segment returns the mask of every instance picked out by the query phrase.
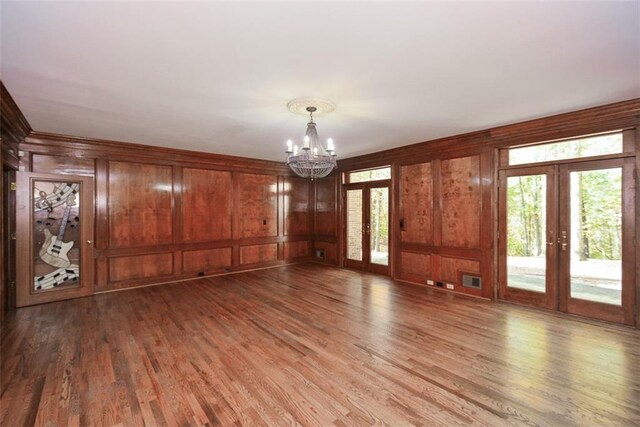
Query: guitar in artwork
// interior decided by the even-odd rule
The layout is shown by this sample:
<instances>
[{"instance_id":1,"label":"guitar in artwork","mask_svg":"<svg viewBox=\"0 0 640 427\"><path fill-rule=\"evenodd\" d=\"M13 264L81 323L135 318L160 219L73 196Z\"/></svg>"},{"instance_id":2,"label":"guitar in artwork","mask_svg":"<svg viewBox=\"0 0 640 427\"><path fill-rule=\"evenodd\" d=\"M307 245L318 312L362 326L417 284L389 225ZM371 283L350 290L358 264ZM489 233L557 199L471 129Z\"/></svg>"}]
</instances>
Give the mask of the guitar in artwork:
<instances>
[{"instance_id":1,"label":"guitar in artwork","mask_svg":"<svg viewBox=\"0 0 640 427\"><path fill-rule=\"evenodd\" d=\"M60 268L66 268L71 264L67 254L73 246L74 242L63 242L63 239L69 216L72 208L75 204L75 194L70 194L67 199L67 204L57 237L55 236L47 229L44 228L45 240L39 252L40 258L46 263L52 266Z\"/></svg>"}]
</instances>

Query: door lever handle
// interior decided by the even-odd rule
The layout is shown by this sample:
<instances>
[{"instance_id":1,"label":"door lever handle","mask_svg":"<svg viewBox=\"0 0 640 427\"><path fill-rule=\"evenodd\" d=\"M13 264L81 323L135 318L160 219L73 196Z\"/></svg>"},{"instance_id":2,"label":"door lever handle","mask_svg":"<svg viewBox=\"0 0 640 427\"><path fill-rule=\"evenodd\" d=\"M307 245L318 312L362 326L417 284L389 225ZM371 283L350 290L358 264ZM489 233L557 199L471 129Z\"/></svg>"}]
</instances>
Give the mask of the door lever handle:
<instances>
[{"instance_id":1,"label":"door lever handle","mask_svg":"<svg viewBox=\"0 0 640 427\"><path fill-rule=\"evenodd\" d=\"M558 239L558 243L560 243L562 252L563 251L567 251L566 250L569 244L567 242L567 235L566 231L562 231L561 235L562 234L560 239Z\"/></svg>"}]
</instances>

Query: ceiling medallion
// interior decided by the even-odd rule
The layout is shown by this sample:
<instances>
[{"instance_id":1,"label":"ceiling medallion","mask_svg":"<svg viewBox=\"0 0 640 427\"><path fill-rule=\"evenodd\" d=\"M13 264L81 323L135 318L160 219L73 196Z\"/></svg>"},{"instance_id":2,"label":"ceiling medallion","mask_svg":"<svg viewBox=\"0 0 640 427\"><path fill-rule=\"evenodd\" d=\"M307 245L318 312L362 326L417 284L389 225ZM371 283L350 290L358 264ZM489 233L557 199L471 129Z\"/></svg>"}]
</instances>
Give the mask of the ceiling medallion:
<instances>
[{"instance_id":1,"label":"ceiling medallion","mask_svg":"<svg viewBox=\"0 0 640 427\"><path fill-rule=\"evenodd\" d=\"M297 98L288 103L289 110L295 113L301 113L300 109L304 107L305 114L309 114L310 118L302 146L294 145L292 140L287 140L286 163L300 177L313 179L326 177L337 166L334 142L330 137L325 147L320 141L316 129L316 124L313 119L313 115L319 111L324 113L328 113L335 110L335 104L329 101L323 100L318 104L319 106L309 104L309 98Z\"/></svg>"},{"instance_id":2,"label":"ceiling medallion","mask_svg":"<svg viewBox=\"0 0 640 427\"><path fill-rule=\"evenodd\" d=\"M302 97L291 100L287 105L287 108L292 112L297 114L308 115L309 113L308 107L313 107L316 109L313 113L317 116L333 112L336 108L336 105L331 101L322 98L306 97Z\"/></svg>"}]
</instances>

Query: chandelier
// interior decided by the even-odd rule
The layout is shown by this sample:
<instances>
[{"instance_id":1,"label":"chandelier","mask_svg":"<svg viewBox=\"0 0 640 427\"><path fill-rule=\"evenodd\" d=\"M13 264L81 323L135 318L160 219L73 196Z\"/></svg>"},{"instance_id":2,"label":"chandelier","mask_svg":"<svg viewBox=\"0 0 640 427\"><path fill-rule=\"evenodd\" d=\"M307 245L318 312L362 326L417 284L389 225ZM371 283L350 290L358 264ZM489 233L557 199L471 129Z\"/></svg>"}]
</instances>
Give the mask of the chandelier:
<instances>
[{"instance_id":1,"label":"chandelier","mask_svg":"<svg viewBox=\"0 0 640 427\"><path fill-rule=\"evenodd\" d=\"M317 107L310 105L304 109L309 113L310 118L302 146L294 145L291 139L287 141L286 162L293 171L300 177L313 179L326 177L333 169L337 167L335 148L332 138L328 138L326 146L323 146L319 139L316 128L316 124L313 119L313 113L317 111Z\"/></svg>"}]
</instances>

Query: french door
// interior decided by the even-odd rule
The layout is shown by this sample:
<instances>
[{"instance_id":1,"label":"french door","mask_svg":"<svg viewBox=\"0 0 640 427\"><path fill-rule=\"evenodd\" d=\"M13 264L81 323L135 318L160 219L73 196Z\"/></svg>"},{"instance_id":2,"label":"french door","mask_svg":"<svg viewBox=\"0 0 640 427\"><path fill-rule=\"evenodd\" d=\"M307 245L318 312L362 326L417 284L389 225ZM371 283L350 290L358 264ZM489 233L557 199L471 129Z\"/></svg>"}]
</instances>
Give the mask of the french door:
<instances>
[{"instance_id":1,"label":"french door","mask_svg":"<svg viewBox=\"0 0 640 427\"><path fill-rule=\"evenodd\" d=\"M548 166L537 166L500 170L499 205L499 265L500 299L621 323L633 324L634 282L634 197L633 160L616 159L610 160L579 162Z\"/></svg>"},{"instance_id":2,"label":"french door","mask_svg":"<svg viewBox=\"0 0 640 427\"><path fill-rule=\"evenodd\" d=\"M389 183L372 182L345 185L343 195L345 210L345 239L344 263L346 267L359 269L389 275L389 249L390 245L389 232Z\"/></svg>"}]
</instances>

